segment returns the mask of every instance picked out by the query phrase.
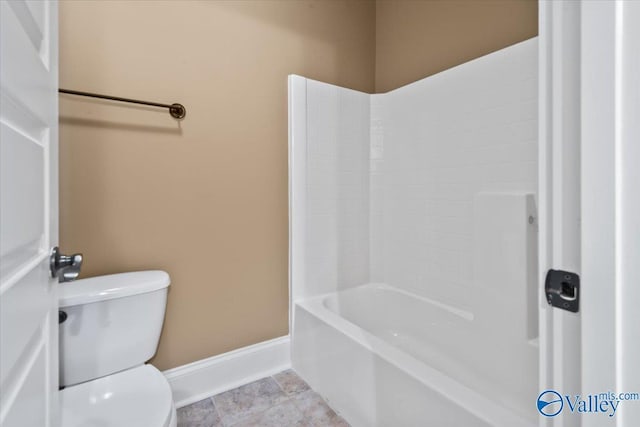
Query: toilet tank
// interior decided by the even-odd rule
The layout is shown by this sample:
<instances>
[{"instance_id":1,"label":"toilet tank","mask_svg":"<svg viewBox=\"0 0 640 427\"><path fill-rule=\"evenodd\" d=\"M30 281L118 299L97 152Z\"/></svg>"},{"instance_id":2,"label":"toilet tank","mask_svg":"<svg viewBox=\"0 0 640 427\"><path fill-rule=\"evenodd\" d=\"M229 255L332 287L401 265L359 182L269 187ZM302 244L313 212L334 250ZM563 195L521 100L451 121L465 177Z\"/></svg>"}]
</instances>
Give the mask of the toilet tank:
<instances>
[{"instance_id":1,"label":"toilet tank","mask_svg":"<svg viewBox=\"0 0 640 427\"><path fill-rule=\"evenodd\" d=\"M59 300L60 320L65 319L59 324L60 383L63 387L87 381L140 365L149 360L155 354L164 318L167 292L170 281L169 275L163 271L142 271L94 277L60 284Z\"/></svg>"}]
</instances>

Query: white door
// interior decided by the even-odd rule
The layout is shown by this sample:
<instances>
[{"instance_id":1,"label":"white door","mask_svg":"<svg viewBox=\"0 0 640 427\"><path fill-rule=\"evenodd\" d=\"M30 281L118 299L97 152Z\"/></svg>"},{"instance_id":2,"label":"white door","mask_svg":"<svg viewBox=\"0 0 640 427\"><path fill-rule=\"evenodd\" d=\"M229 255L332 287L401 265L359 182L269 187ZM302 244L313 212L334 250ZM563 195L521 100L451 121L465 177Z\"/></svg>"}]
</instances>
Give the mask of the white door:
<instances>
[{"instance_id":1,"label":"white door","mask_svg":"<svg viewBox=\"0 0 640 427\"><path fill-rule=\"evenodd\" d=\"M542 292L541 297L540 335L541 391L554 390L543 397L540 426L640 427L640 190L640 2L618 0L540 1L540 4L540 224L540 277L544 278L548 269L568 270L580 274L579 313L573 313L547 305Z\"/></svg>"},{"instance_id":2,"label":"white door","mask_svg":"<svg viewBox=\"0 0 640 427\"><path fill-rule=\"evenodd\" d=\"M540 335L540 394L538 398L539 422L540 427L580 427L582 415L565 410L563 402L558 402L558 394L563 397L581 392L581 332L582 312L575 313L547 305L544 283L548 270L563 270L582 275L580 247L581 241L580 218L581 189L580 184L580 39L581 1L539 1L539 218L539 231L540 323L539 327ZM550 404L541 408L545 402Z\"/></svg>"},{"instance_id":3,"label":"white door","mask_svg":"<svg viewBox=\"0 0 640 427\"><path fill-rule=\"evenodd\" d=\"M609 391L613 393L619 409L616 415L607 419L583 415L583 427L600 426L640 427L640 149L640 2L634 0L620 1L583 1L581 28L582 121L581 128L582 244L584 293L582 315L582 385L585 392L595 393Z\"/></svg>"},{"instance_id":4,"label":"white door","mask_svg":"<svg viewBox=\"0 0 640 427\"><path fill-rule=\"evenodd\" d=\"M58 124L57 2L35 0L31 1L0 1L0 255L0 427L44 427L57 425L58 354L57 335L57 280L50 278L49 265L50 248L58 243L58 168Z\"/></svg>"}]
</instances>

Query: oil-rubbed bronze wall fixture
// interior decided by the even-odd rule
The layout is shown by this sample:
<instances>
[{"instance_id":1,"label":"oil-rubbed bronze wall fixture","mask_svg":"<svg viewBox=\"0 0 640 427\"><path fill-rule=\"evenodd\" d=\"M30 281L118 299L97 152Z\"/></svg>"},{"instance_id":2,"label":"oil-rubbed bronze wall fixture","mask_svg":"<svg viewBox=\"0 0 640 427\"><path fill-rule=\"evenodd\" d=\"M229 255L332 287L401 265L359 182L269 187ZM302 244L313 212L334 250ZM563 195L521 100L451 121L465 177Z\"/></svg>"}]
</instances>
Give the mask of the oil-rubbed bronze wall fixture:
<instances>
[{"instance_id":1,"label":"oil-rubbed bronze wall fixture","mask_svg":"<svg viewBox=\"0 0 640 427\"><path fill-rule=\"evenodd\" d=\"M118 97L72 90L64 89L59 89L59 93L103 99L116 101L130 103L145 105L163 108L167 108L171 116L177 119L183 119L186 115L186 108L181 104L177 103L169 104L165 104L140 100Z\"/></svg>"}]
</instances>

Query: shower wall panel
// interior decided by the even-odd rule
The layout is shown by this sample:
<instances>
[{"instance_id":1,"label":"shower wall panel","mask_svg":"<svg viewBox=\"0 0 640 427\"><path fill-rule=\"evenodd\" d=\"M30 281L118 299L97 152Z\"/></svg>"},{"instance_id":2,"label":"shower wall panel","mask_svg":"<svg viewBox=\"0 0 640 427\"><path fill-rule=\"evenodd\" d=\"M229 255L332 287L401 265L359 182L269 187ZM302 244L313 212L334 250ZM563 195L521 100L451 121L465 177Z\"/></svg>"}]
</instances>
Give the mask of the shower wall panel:
<instances>
[{"instance_id":1,"label":"shower wall panel","mask_svg":"<svg viewBox=\"0 0 640 427\"><path fill-rule=\"evenodd\" d=\"M293 300L339 290L367 282L369 273L369 163L370 96L367 94L291 75L289 83L297 96L291 98L292 112L290 132L299 136L290 154L290 181L298 185L292 188L292 208L306 213L293 219L291 233L294 238L291 243L292 268L293 281L300 285L292 289Z\"/></svg>"},{"instance_id":2,"label":"shower wall panel","mask_svg":"<svg viewBox=\"0 0 640 427\"><path fill-rule=\"evenodd\" d=\"M482 192L500 192L535 194L537 190L537 40L533 39L467 63L382 95L375 95L372 101L372 136L370 152L371 172L371 281L391 283L395 286L465 308L472 305L475 297L473 291L478 285L474 272L474 196Z\"/></svg>"}]
</instances>

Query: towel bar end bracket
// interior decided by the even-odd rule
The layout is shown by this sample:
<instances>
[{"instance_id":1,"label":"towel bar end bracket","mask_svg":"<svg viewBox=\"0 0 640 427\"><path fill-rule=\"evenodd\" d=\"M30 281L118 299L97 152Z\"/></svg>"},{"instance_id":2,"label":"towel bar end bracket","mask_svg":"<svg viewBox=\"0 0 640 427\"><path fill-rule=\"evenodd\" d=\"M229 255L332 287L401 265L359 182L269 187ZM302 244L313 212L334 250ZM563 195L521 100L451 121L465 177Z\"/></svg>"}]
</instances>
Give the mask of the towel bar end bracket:
<instances>
[{"instance_id":1,"label":"towel bar end bracket","mask_svg":"<svg viewBox=\"0 0 640 427\"><path fill-rule=\"evenodd\" d=\"M177 119L183 119L186 115L186 111L185 107L181 104L177 103L174 103L170 106L169 111L171 116Z\"/></svg>"}]
</instances>

